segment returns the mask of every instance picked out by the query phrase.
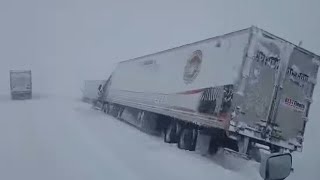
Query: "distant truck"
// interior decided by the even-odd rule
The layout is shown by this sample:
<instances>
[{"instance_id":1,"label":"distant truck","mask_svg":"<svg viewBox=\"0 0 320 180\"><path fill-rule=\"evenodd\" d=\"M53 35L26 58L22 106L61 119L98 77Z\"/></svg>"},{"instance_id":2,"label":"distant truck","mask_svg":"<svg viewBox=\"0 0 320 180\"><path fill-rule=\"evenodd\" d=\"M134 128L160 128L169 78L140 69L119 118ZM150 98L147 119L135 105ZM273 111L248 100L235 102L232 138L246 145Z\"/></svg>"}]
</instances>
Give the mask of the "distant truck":
<instances>
[{"instance_id":1,"label":"distant truck","mask_svg":"<svg viewBox=\"0 0 320 180\"><path fill-rule=\"evenodd\" d=\"M32 75L30 70L11 70L10 73L10 83L11 97L13 100L18 99L31 99L32 97Z\"/></svg>"},{"instance_id":2,"label":"distant truck","mask_svg":"<svg viewBox=\"0 0 320 180\"><path fill-rule=\"evenodd\" d=\"M103 94L100 98L103 105L103 111L134 125L141 129L151 129L162 133L166 143L177 143L179 148L189 150L197 150L214 154L221 148L230 152L234 152L248 158L259 158L259 156L253 157L262 149L271 153L282 152L302 151L305 131L314 88L316 84L319 65L319 56L276 36L256 27L246 29L219 36L152 54L120 62L103 87Z\"/></svg>"}]
</instances>

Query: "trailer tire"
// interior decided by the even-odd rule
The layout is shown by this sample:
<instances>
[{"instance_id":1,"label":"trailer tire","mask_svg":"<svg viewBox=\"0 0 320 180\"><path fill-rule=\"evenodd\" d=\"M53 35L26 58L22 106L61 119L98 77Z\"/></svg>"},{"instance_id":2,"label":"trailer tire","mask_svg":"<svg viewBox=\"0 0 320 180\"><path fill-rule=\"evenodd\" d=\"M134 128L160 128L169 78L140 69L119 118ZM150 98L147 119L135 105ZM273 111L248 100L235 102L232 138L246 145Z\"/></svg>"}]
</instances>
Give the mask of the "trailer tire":
<instances>
[{"instance_id":1,"label":"trailer tire","mask_svg":"<svg viewBox=\"0 0 320 180\"><path fill-rule=\"evenodd\" d=\"M170 122L168 126L164 131L164 142L169 143L177 143L178 136L177 133L177 127L176 123L172 122L171 123Z\"/></svg>"},{"instance_id":2,"label":"trailer tire","mask_svg":"<svg viewBox=\"0 0 320 180\"><path fill-rule=\"evenodd\" d=\"M107 106L108 106L105 102L102 108L103 111L106 115L107 113Z\"/></svg>"},{"instance_id":3,"label":"trailer tire","mask_svg":"<svg viewBox=\"0 0 320 180\"><path fill-rule=\"evenodd\" d=\"M117 118L118 114L119 108L118 106L113 104L111 108L110 109L110 115L114 117L115 118Z\"/></svg>"},{"instance_id":4,"label":"trailer tire","mask_svg":"<svg viewBox=\"0 0 320 180\"><path fill-rule=\"evenodd\" d=\"M198 134L198 128L193 128L192 131L193 135L192 144L190 148L190 151L195 151L196 149Z\"/></svg>"},{"instance_id":5,"label":"trailer tire","mask_svg":"<svg viewBox=\"0 0 320 180\"><path fill-rule=\"evenodd\" d=\"M210 140L208 152L210 155L215 155L218 151L221 146L220 141L221 141L219 137L218 138L216 134L215 134L213 135L212 135Z\"/></svg>"},{"instance_id":6,"label":"trailer tire","mask_svg":"<svg viewBox=\"0 0 320 180\"><path fill-rule=\"evenodd\" d=\"M195 128L183 128L181 131L179 138L178 147L179 149L183 149L191 151L194 151L196 147L197 132Z\"/></svg>"},{"instance_id":7,"label":"trailer tire","mask_svg":"<svg viewBox=\"0 0 320 180\"><path fill-rule=\"evenodd\" d=\"M116 117L117 119L121 119L123 111L124 111L124 107L119 106L117 112L117 116Z\"/></svg>"},{"instance_id":8,"label":"trailer tire","mask_svg":"<svg viewBox=\"0 0 320 180\"><path fill-rule=\"evenodd\" d=\"M261 154L259 148L256 148L252 147L248 150L248 154L250 158L257 162L261 162Z\"/></svg>"},{"instance_id":9,"label":"trailer tire","mask_svg":"<svg viewBox=\"0 0 320 180\"><path fill-rule=\"evenodd\" d=\"M106 105L106 114L108 114L109 116L110 112L110 104L108 102Z\"/></svg>"}]
</instances>

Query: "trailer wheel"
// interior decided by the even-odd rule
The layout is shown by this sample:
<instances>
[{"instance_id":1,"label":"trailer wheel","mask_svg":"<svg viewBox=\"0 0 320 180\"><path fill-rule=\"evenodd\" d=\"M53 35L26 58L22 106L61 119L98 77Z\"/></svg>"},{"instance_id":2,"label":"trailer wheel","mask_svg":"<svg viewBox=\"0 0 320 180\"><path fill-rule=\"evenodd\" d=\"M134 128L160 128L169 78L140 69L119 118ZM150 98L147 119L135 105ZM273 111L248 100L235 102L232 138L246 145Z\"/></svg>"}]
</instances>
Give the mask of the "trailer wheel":
<instances>
[{"instance_id":1,"label":"trailer wheel","mask_svg":"<svg viewBox=\"0 0 320 180\"><path fill-rule=\"evenodd\" d=\"M124 110L124 107L119 106L117 112L117 116L116 117L117 119L121 119L122 114Z\"/></svg>"},{"instance_id":2,"label":"trailer wheel","mask_svg":"<svg viewBox=\"0 0 320 180\"><path fill-rule=\"evenodd\" d=\"M196 146L197 132L198 131L194 128L191 127L187 128L183 128L181 132L179 137L178 148L187 150L192 151L194 151Z\"/></svg>"},{"instance_id":3,"label":"trailer wheel","mask_svg":"<svg viewBox=\"0 0 320 180\"><path fill-rule=\"evenodd\" d=\"M177 126L175 122L171 122L167 128L165 129L164 134L164 142L169 143L176 143L178 138L176 137L178 136L177 133Z\"/></svg>"},{"instance_id":4,"label":"trailer wheel","mask_svg":"<svg viewBox=\"0 0 320 180\"><path fill-rule=\"evenodd\" d=\"M102 108L103 112L107 114L107 106L109 106L105 103L104 103Z\"/></svg>"},{"instance_id":5,"label":"trailer wheel","mask_svg":"<svg viewBox=\"0 0 320 180\"><path fill-rule=\"evenodd\" d=\"M118 106L113 104L111 107L110 112L110 113L113 117L117 118L119 111L119 107Z\"/></svg>"},{"instance_id":6,"label":"trailer wheel","mask_svg":"<svg viewBox=\"0 0 320 180\"><path fill-rule=\"evenodd\" d=\"M192 144L190 150L191 151L195 151L197 143L198 133L198 128L193 128L192 131L192 138L193 136L192 140Z\"/></svg>"},{"instance_id":7,"label":"trailer wheel","mask_svg":"<svg viewBox=\"0 0 320 180\"><path fill-rule=\"evenodd\" d=\"M106 114L108 114L109 116L110 112L110 104L108 102L106 105Z\"/></svg>"},{"instance_id":8,"label":"trailer wheel","mask_svg":"<svg viewBox=\"0 0 320 180\"><path fill-rule=\"evenodd\" d=\"M209 148L208 152L209 152L210 155L215 155L219 149L220 146L219 145L217 142L217 139L213 137L211 137Z\"/></svg>"},{"instance_id":9,"label":"trailer wheel","mask_svg":"<svg viewBox=\"0 0 320 180\"><path fill-rule=\"evenodd\" d=\"M208 153L211 155L215 155L218 151L221 146L222 148L222 142L221 142L223 138L222 137L222 132L218 130L215 130L211 135L211 137L209 145Z\"/></svg>"},{"instance_id":10,"label":"trailer wheel","mask_svg":"<svg viewBox=\"0 0 320 180\"><path fill-rule=\"evenodd\" d=\"M259 148L253 147L251 147L248 151L248 153L249 157L257 162L261 162L261 154Z\"/></svg>"}]
</instances>

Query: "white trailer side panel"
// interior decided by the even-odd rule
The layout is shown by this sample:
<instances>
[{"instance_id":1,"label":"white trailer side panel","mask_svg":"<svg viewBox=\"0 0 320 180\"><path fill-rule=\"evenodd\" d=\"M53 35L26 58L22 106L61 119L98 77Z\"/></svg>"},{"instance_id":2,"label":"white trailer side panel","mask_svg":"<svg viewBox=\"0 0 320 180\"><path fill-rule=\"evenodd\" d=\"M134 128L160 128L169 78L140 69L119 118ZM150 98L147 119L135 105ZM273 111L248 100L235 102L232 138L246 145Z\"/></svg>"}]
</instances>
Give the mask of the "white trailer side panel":
<instances>
[{"instance_id":1,"label":"white trailer side panel","mask_svg":"<svg viewBox=\"0 0 320 180\"><path fill-rule=\"evenodd\" d=\"M239 76L249 39L250 34L250 30L244 30L216 38L214 38L158 53L151 55L119 63L112 75L106 97L107 101L172 116L180 119L182 115L190 114L187 117L183 116L183 120L189 120L195 123L210 126L225 126L220 122L217 124L216 116L221 110L222 99L224 95L224 86L233 84ZM201 99L208 99L213 100L213 98L217 99L216 104L206 106L214 107L209 111L201 111Z\"/></svg>"},{"instance_id":2,"label":"white trailer side panel","mask_svg":"<svg viewBox=\"0 0 320 180\"><path fill-rule=\"evenodd\" d=\"M253 27L248 29L194 43L119 63L117 67L106 83L103 99L107 103L113 103L161 114L209 127L217 127L227 129L232 135L248 137L266 145L271 144L293 150L302 150L303 136L319 66L319 57L291 43L258 28Z\"/></svg>"},{"instance_id":3,"label":"white trailer side panel","mask_svg":"<svg viewBox=\"0 0 320 180\"><path fill-rule=\"evenodd\" d=\"M112 76L112 90L125 90L137 92L170 93L175 93L210 87L219 86L227 84L232 84L238 76L240 68L249 37L249 30L238 32L219 38L215 38L187 45L181 47L147 56L133 60L126 61L119 63ZM192 82L186 83L184 79L185 69L188 61L196 50L201 50L202 54L202 62L200 65L198 75Z\"/></svg>"}]
</instances>

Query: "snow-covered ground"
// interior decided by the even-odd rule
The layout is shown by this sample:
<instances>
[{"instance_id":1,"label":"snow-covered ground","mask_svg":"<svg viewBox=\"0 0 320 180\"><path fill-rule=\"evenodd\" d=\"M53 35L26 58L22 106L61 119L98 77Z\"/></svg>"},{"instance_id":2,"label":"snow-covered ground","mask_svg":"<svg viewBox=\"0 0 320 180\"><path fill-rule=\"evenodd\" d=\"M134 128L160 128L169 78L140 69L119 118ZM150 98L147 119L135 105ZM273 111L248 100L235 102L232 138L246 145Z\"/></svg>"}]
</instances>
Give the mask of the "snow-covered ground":
<instances>
[{"instance_id":1,"label":"snow-covered ground","mask_svg":"<svg viewBox=\"0 0 320 180\"><path fill-rule=\"evenodd\" d=\"M1 96L0 101L0 112L1 116L0 127L0 179L7 180L78 180L119 179L123 180L178 179L199 179L203 180L216 178L230 180L236 179L238 180L259 179L257 165L250 163L236 165L223 163L223 156L213 160L194 153L180 150L175 145L165 144L161 138L142 133L135 128L117 120L91 108L91 106L75 99L56 96L40 96L34 100L22 101L12 101L7 97Z\"/></svg>"},{"instance_id":2,"label":"snow-covered ground","mask_svg":"<svg viewBox=\"0 0 320 180\"><path fill-rule=\"evenodd\" d=\"M128 179L132 180L167 179L203 180L208 179L242 180L260 180L258 169L259 165L253 162L247 162L243 160L221 154L211 158L202 156L193 152L184 151L179 149L173 144L165 144L160 137L148 135L125 123L106 115L99 111L92 109L90 105L71 97L52 95L35 95L33 100L19 101L11 101L8 96L0 96L0 112L1 116L0 125L0 179L9 180L18 180L22 179L29 180L69 180ZM301 154L297 154L294 159L295 173L290 176L289 180L297 180L307 176L311 180L319 179L315 169L319 160L313 147L320 145L310 139L307 144L305 151ZM316 131L310 126L311 134Z\"/></svg>"}]
</instances>

